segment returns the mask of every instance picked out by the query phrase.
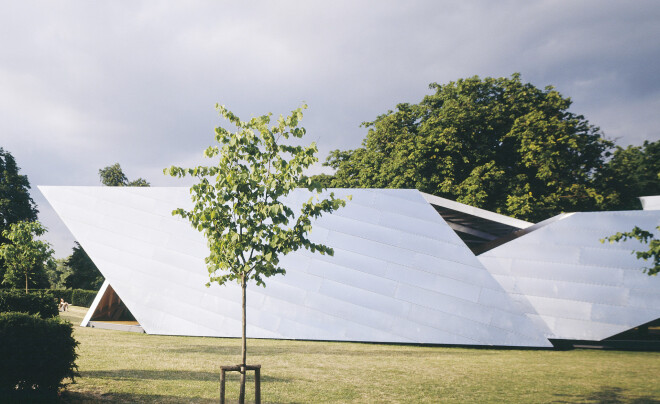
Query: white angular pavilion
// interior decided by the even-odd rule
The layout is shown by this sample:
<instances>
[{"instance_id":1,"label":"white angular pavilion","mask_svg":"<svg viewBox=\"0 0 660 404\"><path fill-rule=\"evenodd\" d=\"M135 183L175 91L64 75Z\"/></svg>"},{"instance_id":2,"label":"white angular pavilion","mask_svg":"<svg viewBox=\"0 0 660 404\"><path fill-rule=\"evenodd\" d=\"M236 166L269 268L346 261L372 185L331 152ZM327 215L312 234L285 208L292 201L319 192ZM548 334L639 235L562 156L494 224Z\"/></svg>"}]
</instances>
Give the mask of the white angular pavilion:
<instances>
[{"instance_id":1,"label":"white angular pavilion","mask_svg":"<svg viewBox=\"0 0 660 404\"><path fill-rule=\"evenodd\" d=\"M264 338L533 347L552 347L550 339L601 340L660 318L660 277L649 277L640 270L645 264L630 253L643 246L636 242L601 244L599 239L638 226L651 230L660 224L660 210L567 214L536 225L411 190L357 189L333 189L337 196L353 195L347 206L314 222L313 238L335 249L333 258L300 250L280 260L288 274L266 279L266 289L251 284L248 290L248 337ZM240 287L236 284L206 288L207 274L203 258L208 255L205 238L186 222L170 213L177 207L190 207L189 188L70 187L38 187L107 279L81 325L87 325L96 318L120 318L128 309L147 334L240 337ZM288 199L293 207L310 198L307 190L296 190Z\"/></svg>"}]
</instances>

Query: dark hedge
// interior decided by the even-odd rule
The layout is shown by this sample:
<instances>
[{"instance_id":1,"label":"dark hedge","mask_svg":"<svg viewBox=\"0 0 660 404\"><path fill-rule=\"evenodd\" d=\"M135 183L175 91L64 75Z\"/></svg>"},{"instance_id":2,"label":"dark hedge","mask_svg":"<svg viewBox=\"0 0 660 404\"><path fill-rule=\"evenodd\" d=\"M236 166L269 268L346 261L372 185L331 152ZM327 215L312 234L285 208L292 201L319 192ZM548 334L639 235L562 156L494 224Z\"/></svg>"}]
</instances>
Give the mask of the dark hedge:
<instances>
[{"instance_id":1,"label":"dark hedge","mask_svg":"<svg viewBox=\"0 0 660 404\"><path fill-rule=\"evenodd\" d=\"M38 291L41 292L52 295L58 302L59 304L59 298L63 298L65 302L67 302L71 304L72 300L72 296L73 290L71 289L43 289Z\"/></svg>"},{"instance_id":2,"label":"dark hedge","mask_svg":"<svg viewBox=\"0 0 660 404\"><path fill-rule=\"evenodd\" d=\"M43 318L50 318L58 315L58 306L53 297L47 294L37 292L33 292L26 294L22 291L18 290L0 290L0 313L5 312L22 312L32 314L37 314Z\"/></svg>"},{"instance_id":3,"label":"dark hedge","mask_svg":"<svg viewBox=\"0 0 660 404\"><path fill-rule=\"evenodd\" d=\"M70 304L83 307L90 307L98 291L78 289L35 289L30 293L36 292L51 295L58 303L60 298L62 298Z\"/></svg>"},{"instance_id":4,"label":"dark hedge","mask_svg":"<svg viewBox=\"0 0 660 404\"><path fill-rule=\"evenodd\" d=\"M0 372L0 396L8 397L17 392L45 392L56 393L59 388L65 386L64 379L70 378L73 383L73 379L77 374L77 367L74 362L77 357L75 350L78 344L72 336L73 326L59 317L44 319L36 315L10 312L0 314Z\"/></svg>"},{"instance_id":5,"label":"dark hedge","mask_svg":"<svg viewBox=\"0 0 660 404\"><path fill-rule=\"evenodd\" d=\"M85 290L79 289L74 289L72 295L71 300L71 304L78 306L86 307L90 307L94 299L98 293L98 291Z\"/></svg>"}]
</instances>

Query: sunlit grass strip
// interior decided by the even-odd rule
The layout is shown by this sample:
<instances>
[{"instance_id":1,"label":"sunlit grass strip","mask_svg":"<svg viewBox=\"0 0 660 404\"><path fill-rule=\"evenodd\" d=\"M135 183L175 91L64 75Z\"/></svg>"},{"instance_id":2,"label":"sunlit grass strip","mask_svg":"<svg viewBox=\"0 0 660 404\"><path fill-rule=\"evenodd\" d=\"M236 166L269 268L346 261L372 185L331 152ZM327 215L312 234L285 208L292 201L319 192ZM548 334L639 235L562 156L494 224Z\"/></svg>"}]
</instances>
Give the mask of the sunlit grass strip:
<instances>
[{"instance_id":1,"label":"sunlit grass strip","mask_svg":"<svg viewBox=\"0 0 660 404\"><path fill-rule=\"evenodd\" d=\"M374 344L265 340L250 340L251 360L262 365L262 402L290 403L347 402L367 403L382 402L507 402L518 403L543 402L622 402L660 400L660 384L656 382L660 369L660 353L624 352L589 350L572 351L473 349ZM240 362L240 347L234 339L160 336L76 327L75 336L80 343L78 364L81 376L65 396L65 402L76 402L209 403L218 401L220 366ZM238 375L228 374L227 398L238 398ZM78 325L86 309L73 307L64 315ZM248 379L248 399L253 400L252 380Z\"/></svg>"}]
</instances>

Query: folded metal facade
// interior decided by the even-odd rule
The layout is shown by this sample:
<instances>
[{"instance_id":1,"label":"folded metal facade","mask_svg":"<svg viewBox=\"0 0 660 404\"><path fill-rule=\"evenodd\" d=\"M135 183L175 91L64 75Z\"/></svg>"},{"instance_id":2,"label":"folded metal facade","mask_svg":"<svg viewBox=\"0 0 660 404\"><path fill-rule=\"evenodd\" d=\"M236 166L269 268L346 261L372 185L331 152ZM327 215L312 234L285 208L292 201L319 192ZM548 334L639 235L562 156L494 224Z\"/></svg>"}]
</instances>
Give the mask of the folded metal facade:
<instances>
[{"instance_id":1,"label":"folded metal facade","mask_svg":"<svg viewBox=\"0 0 660 404\"><path fill-rule=\"evenodd\" d=\"M287 274L266 279L267 287L248 286L248 337L261 338L542 347L552 346L547 338L601 339L660 317L660 277L649 277L641 272L642 264L631 253L640 243L602 244L599 239L637 225L648 228L660 224L660 211L612 212L575 214L543 226L484 253L477 257L423 195L415 190L334 189L335 195L353 197L346 207L315 221L311 238L335 249L332 257L298 250L280 260ZM240 333L240 287L236 284L204 286L209 277L203 259L208 255L205 238L187 222L170 214L174 208L191 206L188 188L39 187L53 207L146 332L154 334L239 337ZM310 197L306 190L295 190L286 202L295 207Z\"/></svg>"}]
</instances>

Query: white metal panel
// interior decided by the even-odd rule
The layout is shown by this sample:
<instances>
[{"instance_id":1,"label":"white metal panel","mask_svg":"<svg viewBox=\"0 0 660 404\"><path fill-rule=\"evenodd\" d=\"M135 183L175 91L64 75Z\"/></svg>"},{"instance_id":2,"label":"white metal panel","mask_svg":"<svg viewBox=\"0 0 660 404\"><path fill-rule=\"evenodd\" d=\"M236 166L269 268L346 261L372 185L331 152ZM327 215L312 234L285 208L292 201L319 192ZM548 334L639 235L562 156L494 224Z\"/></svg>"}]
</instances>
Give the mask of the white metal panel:
<instances>
[{"instance_id":1,"label":"white metal panel","mask_svg":"<svg viewBox=\"0 0 660 404\"><path fill-rule=\"evenodd\" d=\"M285 257L281 261L288 275L268 279L266 289L251 285L248 291L248 330L249 337L487 345L550 346L542 331L518 309L520 305L509 298L501 287L429 204L414 190L333 190L338 197L350 194L354 197L346 207L317 221L312 236L336 249L334 258L300 250ZM205 239L183 220L170 214L174 208L190 206L188 188L176 188L39 187L46 197L146 331L156 334L222 336L238 336L240 332L240 288L235 284L204 286L208 278L203 259L207 252ZM306 201L309 197L307 190L296 190L288 201Z\"/></svg>"},{"instance_id":2,"label":"white metal panel","mask_svg":"<svg viewBox=\"0 0 660 404\"><path fill-rule=\"evenodd\" d=\"M649 196L641 197L639 198L641 202L642 206L644 210L660 210L660 195L656 195L658 196Z\"/></svg>"},{"instance_id":3,"label":"white metal panel","mask_svg":"<svg viewBox=\"0 0 660 404\"><path fill-rule=\"evenodd\" d=\"M517 301L528 307L519 306L534 320L542 319L550 331L548 337L568 339L601 340L660 317L660 277L650 277L642 272L645 262L636 259L633 250L645 249L644 245L634 240L621 243L600 243L603 239L618 232L627 231L636 226L651 230L660 224L660 211L640 211L576 213L553 222L480 255L479 259L506 291Z\"/></svg>"}]
</instances>

